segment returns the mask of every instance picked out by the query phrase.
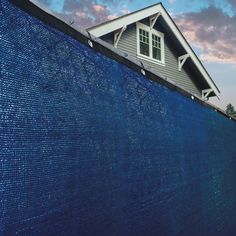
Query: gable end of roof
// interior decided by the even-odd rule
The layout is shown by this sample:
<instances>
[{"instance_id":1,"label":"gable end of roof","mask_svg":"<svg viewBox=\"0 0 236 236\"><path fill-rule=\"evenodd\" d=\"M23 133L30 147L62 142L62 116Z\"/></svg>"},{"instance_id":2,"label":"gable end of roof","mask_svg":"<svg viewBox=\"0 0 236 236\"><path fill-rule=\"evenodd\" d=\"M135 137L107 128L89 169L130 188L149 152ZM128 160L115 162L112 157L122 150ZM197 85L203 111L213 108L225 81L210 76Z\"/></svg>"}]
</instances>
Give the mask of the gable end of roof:
<instances>
[{"instance_id":1,"label":"gable end of roof","mask_svg":"<svg viewBox=\"0 0 236 236\"><path fill-rule=\"evenodd\" d=\"M209 86L213 91L214 95L218 96L219 98L220 92L216 85L195 53L173 20L162 4L161 2L156 4L134 12L103 23L87 29L87 31L96 37L100 37L120 29L125 26L127 26L135 23L146 18L154 15L160 12L162 17L176 37L186 52L186 54L189 54L194 64L198 69Z\"/></svg>"}]
</instances>

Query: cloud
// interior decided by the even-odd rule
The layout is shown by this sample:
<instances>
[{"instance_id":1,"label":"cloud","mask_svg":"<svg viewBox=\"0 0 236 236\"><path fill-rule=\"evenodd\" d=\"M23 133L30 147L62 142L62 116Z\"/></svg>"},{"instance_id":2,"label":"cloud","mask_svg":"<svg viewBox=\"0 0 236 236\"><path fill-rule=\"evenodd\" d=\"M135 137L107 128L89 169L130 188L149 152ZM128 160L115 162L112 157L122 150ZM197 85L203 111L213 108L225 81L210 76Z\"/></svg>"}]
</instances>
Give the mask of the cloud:
<instances>
[{"instance_id":1,"label":"cloud","mask_svg":"<svg viewBox=\"0 0 236 236\"><path fill-rule=\"evenodd\" d=\"M81 1L71 0L66 0L64 6L64 12L67 18L70 18L74 23L75 24L81 27L85 27L85 28L104 21L108 20L111 14L110 10L107 6L103 4L99 4L96 0L92 1L85 0L80 2Z\"/></svg>"},{"instance_id":2,"label":"cloud","mask_svg":"<svg viewBox=\"0 0 236 236\"><path fill-rule=\"evenodd\" d=\"M86 28L112 19L116 18L121 15L127 14L130 12L124 4L122 9L120 6L123 1L117 0L30 0L37 5L46 10L51 11L55 14L61 18L72 22L78 26L78 27L82 27ZM59 10L55 7L59 1L61 6L63 6L63 10L57 11ZM134 0L127 0L132 1Z\"/></svg>"},{"instance_id":3,"label":"cloud","mask_svg":"<svg viewBox=\"0 0 236 236\"><path fill-rule=\"evenodd\" d=\"M169 3L172 4L176 1L174 0L168 0Z\"/></svg>"},{"instance_id":4,"label":"cloud","mask_svg":"<svg viewBox=\"0 0 236 236\"><path fill-rule=\"evenodd\" d=\"M95 11L98 12L102 12L106 11L106 7L101 5L94 5L92 6Z\"/></svg>"},{"instance_id":5,"label":"cloud","mask_svg":"<svg viewBox=\"0 0 236 236\"><path fill-rule=\"evenodd\" d=\"M236 10L236 0L228 0L234 10Z\"/></svg>"},{"instance_id":6,"label":"cloud","mask_svg":"<svg viewBox=\"0 0 236 236\"><path fill-rule=\"evenodd\" d=\"M130 10L125 7L125 8L121 10L122 14L129 14L130 12Z\"/></svg>"},{"instance_id":7,"label":"cloud","mask_svg":"<svg viewBox=\"0 0 236 236\"><path fill-rule=\"evenodd\" d=\"M78 25L78 26L86 28L115 18L119 16L120 15L127 14L128 10L129 9L122 9L119 11L115 13L114 10L120 4L120 0L105 0L101 1L97 0L85 0L81 1L77 0L65 0L64 7L64 12L67 18L70 18L70 20L73 20L74 24ZM110 7L108 6L112 6L112 10Z\"/></svg>"},{"instance_id":8,"label":"cloud","mask_svg":"<svg viewBox=\"0 0 236 236\"><path fill-rule=\"evenodd\" d=\"M180 28L183 33L190 42L195 46L201 49L202 51L201 59L206 61L213 62L229 63L236 64L236 16L230 16L225 13L220 9L213 6L209 6L208 8L203 9L199 12L186 13L179 15L175 15L175 21Z\"/></svg>"},{"instance_id":9,"label":"cloud","mask_svg":"<svg viewBox=\"0 0 236 236\"><path fill-rule=\"evenodd\" d=\"M112 14L114 15L109 15L108 18L108 20L112 20L118 17L116 14Z\"/></svg>"}]
</instances>

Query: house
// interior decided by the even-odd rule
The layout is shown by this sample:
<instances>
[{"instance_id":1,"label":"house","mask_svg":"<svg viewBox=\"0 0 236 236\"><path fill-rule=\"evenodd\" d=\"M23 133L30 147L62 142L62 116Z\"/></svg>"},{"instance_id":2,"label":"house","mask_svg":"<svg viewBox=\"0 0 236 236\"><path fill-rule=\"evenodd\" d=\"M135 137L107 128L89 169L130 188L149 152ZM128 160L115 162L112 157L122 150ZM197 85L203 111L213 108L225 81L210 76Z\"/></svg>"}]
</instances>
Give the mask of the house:
<instances>
[{"instance_id":1,"label":"house","mask_svg":"<svg viewBox=\"0 0 236 236\"><path fill-rule=\"evenodd\" d=\"M159 3L148 7L92 27L86 30L91 34L111 44L115 47L132 56L135 57L145 65L152 68L153 71L174 82L178 86L199 97L206 101L210 97L216 96L219 97L220 92L216 85L176 25L171 17L161 3Z\"/></svg>"}]
</instances>

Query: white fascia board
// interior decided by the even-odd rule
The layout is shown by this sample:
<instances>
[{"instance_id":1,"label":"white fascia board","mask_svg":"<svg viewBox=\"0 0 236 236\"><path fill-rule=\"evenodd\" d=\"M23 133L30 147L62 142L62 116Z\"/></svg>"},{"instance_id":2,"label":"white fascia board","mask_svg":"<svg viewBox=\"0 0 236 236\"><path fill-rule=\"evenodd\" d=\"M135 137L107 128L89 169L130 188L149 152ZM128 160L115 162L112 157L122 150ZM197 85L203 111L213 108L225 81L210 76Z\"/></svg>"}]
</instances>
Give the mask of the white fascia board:
<instances>
[{"instance_id":1,"label":"white fascia board","mask_svg":"<svg viewBox=\"0 0 236 236\"><path fill-rule=\"evenodd\" d=\"M217 88L213 82L197 57L180 32L173 22L163 7L161 11L162 16L177 38L183 47L185 49L186 53L190 55L190 57L205 79L210 87L211 88L212 88L216 96L218 97L220 93Z\"/></svg>"},{"instance_id":2,"label":"white fascia board","mask_svg":"<svg viewBox=\"0 0 236 236\"><path fill-rule=\"evenodd\" d=\"M154 6L137 12L117 19L118 20L113 20L109 22L103 24L97 27L96 26L88 30L88 31L96 37L100 37L109 33L117 30L121 28L125 25L129 25L139 21L143 19L158 13L162 9L160 4Z\"/></svg>"},{"instance_id":3,"label":"white fascia board","mask_svg":"<svg viewBox=\"0 0 236 236\"><path fill-rule=\"evenodd\" d=\"M158 4L153 6L123 17L108 22L91 28L92 29L88 29L89 33L90 33L96 37L100 37L116 30L121 29L124 25L128 26L129 25L156 14L159 12L176 37L179 41L186 52L186 54L189 54L190 58L191 58L195 65L203 76L208 84L210 88L212 88L216 96L219 97L220 92L219 91L214 83L197 57L183 36L178 29L175 24L161 4Z\"/></svg>"}]
</instances>

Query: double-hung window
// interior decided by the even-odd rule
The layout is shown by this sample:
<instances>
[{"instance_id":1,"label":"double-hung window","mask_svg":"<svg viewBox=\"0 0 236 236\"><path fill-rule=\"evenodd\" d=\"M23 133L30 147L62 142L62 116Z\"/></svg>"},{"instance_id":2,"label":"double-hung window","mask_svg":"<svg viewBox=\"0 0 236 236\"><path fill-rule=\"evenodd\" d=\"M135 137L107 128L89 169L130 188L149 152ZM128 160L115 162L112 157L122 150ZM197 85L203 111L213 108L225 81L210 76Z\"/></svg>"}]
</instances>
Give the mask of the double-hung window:
<instances>
[{"instance_id":1,"label":"double-hung window","mask_svg":"<svg viewBox=\"0 0 236 236\"><path fill-rule=\"evenodd\" d=\"M145 59L154 63L156 63L164 65L165 61L164 54L164 34L154 29L149 29L151 28L141 23L137 23L137 54L139 58Z\"/></svg>"}]
</instances>

